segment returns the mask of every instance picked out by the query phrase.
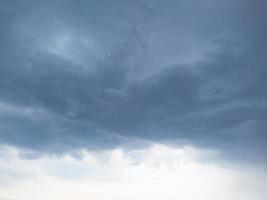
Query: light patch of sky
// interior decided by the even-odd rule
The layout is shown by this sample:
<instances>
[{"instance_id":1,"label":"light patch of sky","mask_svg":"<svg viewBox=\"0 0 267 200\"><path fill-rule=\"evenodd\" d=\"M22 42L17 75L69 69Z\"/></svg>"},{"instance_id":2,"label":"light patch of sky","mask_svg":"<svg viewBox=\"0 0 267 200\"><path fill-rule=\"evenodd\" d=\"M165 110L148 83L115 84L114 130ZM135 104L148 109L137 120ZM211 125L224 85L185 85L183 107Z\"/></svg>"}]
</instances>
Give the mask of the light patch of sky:
<instances>
[{"instance_id":1,"label":"light patch of sky","mask_svg":"<svg viewBox=\"0 0 267 200\"><path fill-rule=\"evenodd\" d=\"M1 154L0 165L0 177L1 181L0 194L0 199L29 200L59 199L72 200L80 200L87 199L102 200L115 199L120 200L127 199L131 200L140 199L161 199L210 200L214 199L245 200L253 199L258 200L265 200L267 196L265 188L267 181L267 174L261 168L244 166L234 167L221 166L215 162L203 162L202 158L214 156L214 152L200 149L190 146L186 146L177 148L164 145L155 144L151 146L143 149L133 150L116 149L96 152L93 151L81 150L82 157L79 159L72 157L70 153L62 156L44 156L39 158L28 160L20 156L25 151L7 146L0 148Z\"/></svg>"},{"instance_id":2,"label":"light patch of sky","mask_svg":"<svg viewBox=\"0 0 267 200\"><path fill-rule=\"evenodd\" d=\"M75 63L81 65L86 65L95 66L96 63L98 59L97 55L98 51L99 51L98 46L95 40L87 36L79 35L78 33L65 31L67 32L64 32L56 33L47 41L45 46L49 53L62 57Z\"/></svg>"}]
</instances>

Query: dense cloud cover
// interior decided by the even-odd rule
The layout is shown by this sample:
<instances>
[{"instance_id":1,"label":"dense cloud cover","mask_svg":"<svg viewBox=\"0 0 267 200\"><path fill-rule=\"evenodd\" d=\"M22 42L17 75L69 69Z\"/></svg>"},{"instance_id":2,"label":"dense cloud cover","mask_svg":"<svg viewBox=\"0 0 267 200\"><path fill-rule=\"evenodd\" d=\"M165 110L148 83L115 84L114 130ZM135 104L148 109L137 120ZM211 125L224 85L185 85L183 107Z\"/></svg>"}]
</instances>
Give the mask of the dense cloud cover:
<instances>
[{"instance_id":1,"label":"dense cloud cover","mask_svg":"<svg viewBox=\"0 0 267 200\"><path fill-rule=\"evenodd\" d=\"M147 1L95 1L77 0L18 1L0 0L0 142L43 151L60 152L75 148L105 148L122 144L132 145L136 141L166 141L188 143L209 148L218 148L228 153L233 152L238 155L251 153L248 157L265 158L267 138L266 132L267 124L267 47L266 0L213 0L195 1L191 0Z\"/></svg>"}]
</instances>

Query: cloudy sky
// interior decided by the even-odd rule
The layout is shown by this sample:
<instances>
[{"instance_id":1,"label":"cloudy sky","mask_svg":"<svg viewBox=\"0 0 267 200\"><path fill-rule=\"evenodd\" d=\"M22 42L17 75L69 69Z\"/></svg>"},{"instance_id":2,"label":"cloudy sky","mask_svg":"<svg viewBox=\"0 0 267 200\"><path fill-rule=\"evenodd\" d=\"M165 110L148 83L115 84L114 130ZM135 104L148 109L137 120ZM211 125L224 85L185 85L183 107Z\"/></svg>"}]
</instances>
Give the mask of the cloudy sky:
<instances>
[{"instance_id":1,"label":"cloudy sky","mask_svg":"<svg viewBox=\"0 0 267 200\"><path fill-rule=\"evenodd\" d=\"M84 0L0 0L0 200L148 200L179 200L267 200L267 54L267 1L263 0Z\"/></svg>"}]
</instances>

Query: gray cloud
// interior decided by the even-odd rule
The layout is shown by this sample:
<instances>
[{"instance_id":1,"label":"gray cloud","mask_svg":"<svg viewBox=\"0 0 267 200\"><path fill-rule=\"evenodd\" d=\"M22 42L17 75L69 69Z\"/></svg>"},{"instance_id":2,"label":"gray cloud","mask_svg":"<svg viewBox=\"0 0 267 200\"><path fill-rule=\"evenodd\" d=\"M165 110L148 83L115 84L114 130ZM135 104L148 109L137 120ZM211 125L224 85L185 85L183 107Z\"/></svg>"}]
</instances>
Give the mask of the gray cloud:
<instances>
[{"instance_id":1,"label":"gray cloud","mask_svg":"<svg viewBox=\"0 0 267 200\"><path fill-rule=\"evenodd\" d=\"M267 116L266 93L266 32L267 28L263 20L266 16L262 9L267 5L262 1L205 1L200 3L188 1L169 1L163 5L162 1L120 1L44 1L0 1L0 43L0 142L53 152L82 147L104 148L124 143L134 138L152 141L183 141L212 148L218 148L226 152L246 153L253 149L251 156L262 158L266 151L266 122Z\"/></svg>"}]
</instances>

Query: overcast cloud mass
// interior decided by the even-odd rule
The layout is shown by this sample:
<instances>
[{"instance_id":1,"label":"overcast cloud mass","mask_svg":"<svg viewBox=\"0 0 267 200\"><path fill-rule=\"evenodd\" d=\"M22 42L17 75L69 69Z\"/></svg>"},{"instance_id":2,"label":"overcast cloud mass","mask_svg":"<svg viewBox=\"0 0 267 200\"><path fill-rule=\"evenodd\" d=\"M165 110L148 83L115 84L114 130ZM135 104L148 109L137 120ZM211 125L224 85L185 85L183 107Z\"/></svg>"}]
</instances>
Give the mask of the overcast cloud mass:
<instances>
[{"instance_id":1,"label":"overcast cloud mass","mask_svg":"<svg viewBox=\"0 0 267 200\"><path fill-rule=\"evenodd\" d=\"M122 167L117 169L130 169L128 162L134 151L145 151L144 155L154 150L153 145L159 144L171 151L182 150L188 145L198 151L209 151L216 152L216 156L201 156L206 162L219 163L232 162L231 167L241 169L252 168L253 178L243 178L257 181L258 189L266 183L267 157L267 25L267 1L261 0L115 0L0 0L0 145L4 150L0 151L0 171L0 178L4 180L9 172L4 170L14 165L12 160L21 160L26 166L33 162L39 163L43 156L74 156L77 163L82 156L81 151L93 150L95 159L102 159L102 152L112 152L117 149L128 151L122 161ZM247 195L241 196L238 188L235 195L222 186L226 190L221 194L228 194L223 198L243 200L247 199L262 200L267 198L266 192L253 191ZM0 200L13 200L46 199L45 197L20 196L20 192L16 193L19 197L8 196L0 190ZM182 199L189 200L197 198L170 193L169 199ZM87 194L79 199L89 198L94 200L107 199L96 192L95 198ZM143 166L147 170L151 170L139 152L138 157L142 157L137 166ZM144 199L129 192L123 199ZM170 161L160 160L168 166L177 161L176 157ZM238 178L230 178L237 184L242 183L239 173ZM11 161L10 166L4 166L4 161L8 156ZM200 197L208 200L216 198L212 195ZM110 199L121 199L111 192ZM40 171L47 169L42 165L35 164L40 167ZM46 163L54 163L51 158L47 158ZM261 183L254 177L264 177ZM55 196L48 199L66 198L61 196ZM245 190L254 186L239 187ZM96 161L98 167L104 163ZM7 153L11 151L20 152L15 154ZM47 174L42 176L51 176L49 169ZM178 176L175 169L170 171ZM3 180L2 185L9 185ZM108 191L118 191L112 188ZM163 179L168 183L170 179ZM227 181L221 184L228 185Z\"/></svg>"}]
</instances>

